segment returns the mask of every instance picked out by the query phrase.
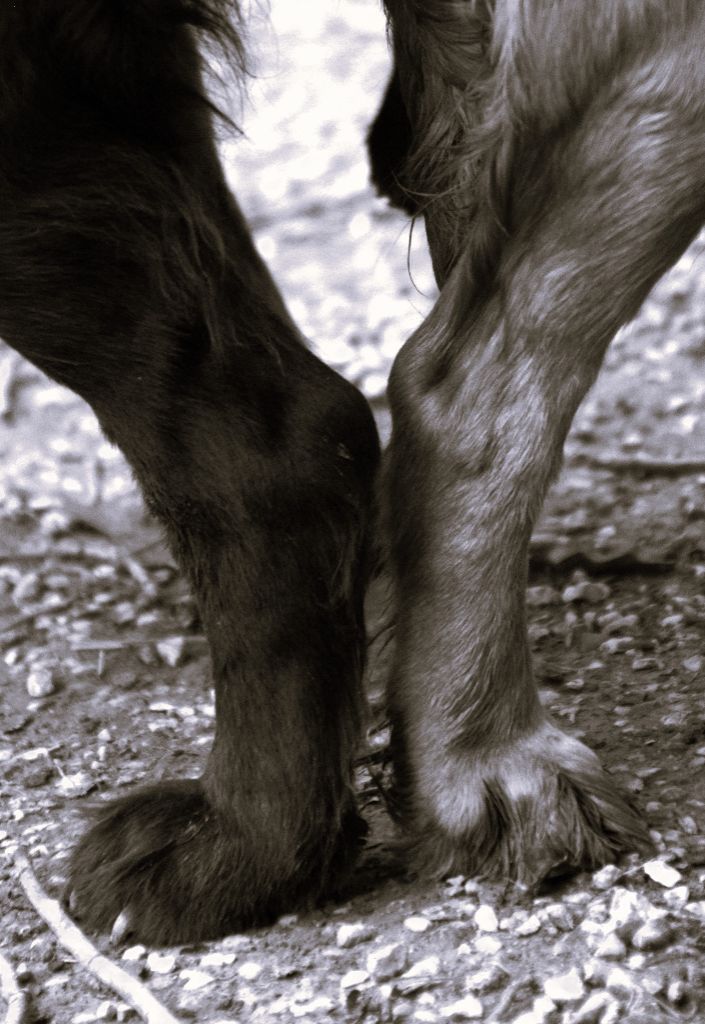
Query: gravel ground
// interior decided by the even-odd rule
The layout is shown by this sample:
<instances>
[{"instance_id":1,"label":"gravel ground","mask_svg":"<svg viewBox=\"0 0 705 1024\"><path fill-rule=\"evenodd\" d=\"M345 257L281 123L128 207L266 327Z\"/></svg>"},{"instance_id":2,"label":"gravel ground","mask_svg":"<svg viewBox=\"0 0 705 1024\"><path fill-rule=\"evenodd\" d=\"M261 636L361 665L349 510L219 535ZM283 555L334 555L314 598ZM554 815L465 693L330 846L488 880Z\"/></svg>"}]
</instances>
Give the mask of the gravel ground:
<instances>
[{"instance_id":1,"label":"gravel ground","mask_svg":"<svg viewBox=\"0 0 705 1024\"><path fill-rule=\"evenodd\" d=\"M380 638L372 645L369 670L373 712L359 767L360 798L373 830L363 872L343 902L218 942L167 950L101 941L101 949L150 989L182 1021L480 1021L513 1024L644 1024L705 1018L705 740L703 635L705 631L705 265L699 240L649 298L634 324L616 339L599 382L581 407L567 446L566 463L534 535L528 611L542 697L565 727L584 737L642 808L655 842L652 860L629 859L536 896L457 877L431 885L400 876L384 852L391 831L377 785L386 734L378 697L390 648ZM0 351L0 683L2 687L0 758L0 946L26 999L25 1020L69 1024L132 1019L135 1014L66 953L25 900L12 855L22 842L48 892L57 895L83 801L131 785L146 775L197 774L212 733L213 715L206 652L190 597L144 510L120 454L103 441L90 409L7 350ZM264 17L258 14L251 30L260 70L243 108L246 137L222 145L233 183L294 314L321 355L361 386L372 402L384 436L390 429L383 387L394 354L431 305L434 290L419 227L409 249L406 223L370 194L361 140L388 71L383 19L372 0L344 0L307 15L305 26L291 3L272 2L276 42ZM370 602L371 635L378 635L383 601L373 592Z\"/></svg>"}]
</instances>

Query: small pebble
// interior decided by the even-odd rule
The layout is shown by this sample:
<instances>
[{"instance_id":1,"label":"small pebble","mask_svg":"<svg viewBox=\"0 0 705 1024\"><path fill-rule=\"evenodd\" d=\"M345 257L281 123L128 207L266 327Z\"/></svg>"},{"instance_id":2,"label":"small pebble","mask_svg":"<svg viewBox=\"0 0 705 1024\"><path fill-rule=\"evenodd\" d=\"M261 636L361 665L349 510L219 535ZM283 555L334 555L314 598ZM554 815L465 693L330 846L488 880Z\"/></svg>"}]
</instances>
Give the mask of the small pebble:
<instances>
[{"instance_id":1,"label":"small pebble","mask_svg":"<svg viewBox=\"0 0 705 1024\"><path fill-rule=\"evenodd\" d=\"M146 965L152 973L164 975L170 973L174 970L176 963L176 956L169 954L162 954L155 952L150 952L146 960Z\"/></svg>"},{"instance_id":2,"label":"small pebble","mask_svg":"<svg viewBox=\"0 0 705 1024\"><path fill-rule=\"evenodd\" d=\"M478 1019L483 1016L483 1007L481 1002L474 995L468 995L452 1003L440 1008L440 1013L443 1018L460 1021Z\"/></svg>"},{"instance_id":3,"label":"small pebble","mask_svg":"<svg viewBox=\"0 0 705 1024\"><path fill-rule=\"evenodd\" d=\"M685 982L681 979L676 979L668 984L666 995L670 1003L676 1006L686 1003L689 997L689 991Z\"/></svg>"},{"instance_id":4,"label":"small pebble","mask_svg":"<svg viewBox=\"0 0 705 1024\"><path fill-rule=\"evenodd\" d=\"M400 974L407 969L408 961L408 955L405 947L400 943L392 943L372 951L368 954L366 964L368 972L378 982L386 981Z\"/></svg>"},{"instance_id":5,"label":"small pebble","mask_svg":"<svg viewBox=\"0 0 705 1024\"><path fill-rule=\"evenodd\" d=\"M28 984L34 981L34 974L26 961L21 961L18 965L15 973L17 980L20 984Z\"/></svg>"},{"instance_id":6,"label":"small pebble","mask_svg":"<svg viewBox=\"0 0 705 1024\"><path fill-rule=\"evenodd\" d=\"M603 631L609 635L613 635L617 633L624 633L639 626L639 617L635 614L622 615L618 613L609 613L609 616L602 616L598 619L598 623L601 627Z\"/></svg>"},{"instance_id":7,"label":"small pebble","mask_svg":"<svg viewBox=\"0 0 705 1024\"><path fill-rule=\"evenodd\" d=\"M339 948L350 948L360 943L373 939L376 934L374 930L367 925L361 922L349 924L343 924L339 926L336 937L336 943Z\"/></svg>"},{"instance_id":8,"label":"small pebble","mask_svg":"<svg viewBox=\"0 0 705 1024\"><path fill-rule=\"evenodd\" d=\"M340 987L343 989L349 989L356 988L367 983L370 979L369 972L362 970L349 970L340 980Z\"/></svg>"},{"instance_id":9,"label":"small pebble","mask_svg":"<svg viewBox=\"0 0 705 1024\"><path fill-rule=\"evenodd\" d=\"M671 888L676 885L681 881L682 876L679 871L662 861L654 858L653 860L646 862L643 866L644 873L653 881L667 888Z\"/></svg>"},{"instance_id":10,"label":"small pebble","mask_svg":"<svg viewBox=\"0 0 705 1024\"><path fill-rule=\"evenodd\" d=\"M245 980L250 981L255 980L261 973L263 968L259 963L252 961L247 961L240 966L237 971L238 975Z\"/></svg>"},{"instance_id":11,"label":"small pebble","mask_svg":"<svg viewBox=\"0 0 705 1024\"><path fill-rule=\"evenodd\" d=\"M591 987L595 988L597 987L604 988L609 968L610 967L601 960L593 957L584 962L582 970L583 977L586 983Z\"/></svg>"},{"instance_id":12,"label":"small pebble","mask_svg":"<svg viewBox=\"0 0 705 1024\"><path fill-rule=\"evenodd\" d=\"M634 646L634 638L631 636L616 636L608 639L600 644L600 651L604 654L611 655L624 652L628 650Z\"/></svg>"},{"instance_id":13,"label":"small pebble","mask_svg":"<svg viewBox=\"0 0 705 1024\"><path fill-rule=\"evenodd\" d=\"M659 670L660 665L657 659L653 657L643 656L637 656L632 661L631 666L634 671Z\"/></svg>"},{"instance_id":14,"label":"small pebble","mask_svg":"<svg viewBox=\"0 0 705 1024\"><path fill-rule=\"evenodd\" d=\"M502 941L494 935L488 934L482 934L475 939L475 948L477 952L490 956L498 954L502 949Z\"/></svg>"},{"instance_id":15,"label":"small pebble","mask_svg":"<svg viewBox=\"0 0 705 1024\"><path fill-rule=\"evenodd\" d=\"M496 932L498 929L498 920L495 912L493 908L486 904L482 904L473 915L473 919L478 929L484 932Z\"/></svg>"},{"instance_id":16,"label":"small pebble","mask_svg":"<svg viewBox=\"0 0 705 1024\"><path fill-rule=\"evenodd\" d=\"M128 962L136 962L142 959L146 953L146 948L142 945L138 944L125 949L122 955L122 959Z\"/></svg>"},{"instance_id":17,"label":"small pebble","mask_svg":"<svg viewBox=\"0 0 705 1024\"><path fill-rule=\"evenodd\" d=\"M107 999L99 1004L96 1013L96 1019L99 1020L113 1021L117 1019L117 1005Z\"/></svg>"},{"instance_id":18,"label":"small pebble","mask_svg":"<svg viewBox=\"0 0 705 1024\"><path fill-rule=\"evenodd\" d=\"M539 932L542 926L542 923L538 915L532 914L516 927L514 934L520 937L527 937L535 934Z\"/></svg>"},{"instance_id":19,"label":"small pebble","mask_svg":"<svg viewBox=\"0 0 705 1024\"><path fill-rule=\"evenodd\" d=\"M571 603L581 601L585 601L589 603L599 603L607 599L610 595L611 591L607 584L584 580L568 586L562 591L562 599L564 603Z\"/></svg>"},{"instance_id":20,"label":"small pebble","mask_svg":"<svg viewBox=\"0 0 705 1024\"><path fill-rule=\"evenodd\" d=\"M683 622L685 617L681 614L672 614L663 617L660 621L660 626L663 628L675 627L680 626Z\"/></svg>"},{"instance_id":21,"label":"small pebble","mask_svg":"<svg viewBox=\"0 0 705 1024\"><path fill-rule=\"evenodd\" d=\"M183 659L185 647L185 641L184 637L179 636L175 637L169 637L159 641L155 645L158 653L163 662L172 668L177 667Z\"/></svg>"},{"instance_id":22,"label":"small pebble","mask_svg":"<svg viewBox=\"0 0 705 1024\"><path fill-rule=\"evenodd\" d=\"M622 870L615 865L607 865L592 874L592 883L593 887L601 891L611 890L622 875Z\"/></svg>"},{"instance_id":23,"label":"small pebble","mask_svg":"<svg viewBox=\"0 0 705 1024\"><path fill-rule=\"evenodd\" d=\"M481 969L466 977L466 987L472 991L482 994L493 992L505 985L508 979L508 975L506 970L498 964L494 963L485 968Z\"/></svg>"},{"instance_id":24,"label":"small pebble","mask_svg":"<svg viewBox=\"0 0 705 1024\"><path fill-rule=\"evenodd\" d=\"M512 1024L550 1024L555 1021L556 1005L550 998L545 996L534 998L532 1009L526 1012L521 1014L512 1021Z\"/></svg>"},{"instance_id":25,"label":"small pebble","mask_svg":"<svg viewBox=\"0 0 705 1024\"><path fill-rule=\"evenodd\" d=\"M215 981L213 976L202 971L190 969L185 969L180 971L179 977L186 982L183 987L185 991L196 991L208 986Z\"/></svg>"},{"instance_id":26,"label":"small pebble","mask_svg":"<svg viewBox=\"0 0 705 1024\"><path fill-rule=\"evenodd\" d=\"M635 949L645 951L659 950L668 944L672 936L672 928L665 918L648 921L633 933L631 942Z\"/></svg>"},{"instance_id":27,"label":"small pebble","mask_svg":"<svg viewBox=\"0 0 705 1024\"><path fill-rule=\"evenodd\" d=\"M603 991L599 991L591 994L580 1007L575 1010L571 1019L571 1024L600 1024L604 1019L604 1014L610 1005L617 1005L613 997L607 992Z\"/></svg>"},{"instance_id":28,"label":"small pebble","mask_svg":"<svg viewBox=\"0 0 705 1024\"><path fill-rule=\"evenodd\" d=\"M431 926L431 922L428 918L421 916L410 916L404 920L404 927L415 933L422 933L428 930Z\"/></svg>"},{"instance_id":29,"label":"small pebble","mask_svg":"<svg viewBox=\"0 0 705 1024\"><path fill-rule=\"evenodd\" d=\"M547 997L557 1003L573 1002L582 998L585 993L583 982L577 971L574 967L565 974L547 978L544 982L544 991Z\"/></svg>"},{"instance_id":30,"label":"small pebble","mask_svg":"<svg viewBox=\"0 0 705 1024\"><path fill-rule=\"evenodd\" d=\"M41 584L40 579L37 573L28 573L20 578L13 591L13 600L15 604L19 606L37 599L41 589Z\"/></svg>"},{"instance_id":31,"label":"small pebble","mask_svg":"<svg viewBox=\"0 0 705 1024\"><path fill-rule=\"evenodd\" d=\"M552 587L544 585L528 586L526 594L526 602L529 607L543 607L557 604L561 599L559 592Z\"/></svg>"},{"instance_id":32,"label":"small pebble","mask_svg":"<svg viewBox=\"0 0 705 1024\"><path fill-rule=\"evenodd\" d=\"M384 374L373 372L365 375L360 384L360 388L367 399L371 401L380 400L384 397L387 385L387 378Z\"/></svg>"},{"instance_id":33,"label":"small pebble","mask_svg":"<svg viewBox=\"0 0 705 1024\"><path fill-rule=\"evenodd\" d=\"M679 911L683 909L687 904L690 896L690 892L687 885L681 885L665 891L662 896L663 902L672 909Z\"/></svg>"},{"instance_id":34,"label":"small pebble","mask_svg":"<svg viewBox=\"0 0 705 1024\"><path fill-rule=\"evenodd\" d=\"M296 1018L314 1019L319 1018L330 1019L335 1005L333 1001L328 997L320 995L304 1003L290 1003L287 1008L290 1014Z\"/></svg>"},{"instance_id":35,"label":"small pebble","mask_svg":"<svg viewBox=\"0 0 705 1024\"><path fill-rule=\"evenodd\" d=\"M554 903L546 905L543 909L543 916L547 920L562 932L571 932L575 926L575 921L573 915L565 904L561 903Z\"/></svg>"},{"instance_id":36,"label":"small pebble","mask_svg":"<svg viewBox=\"0 0 705 1024\"><path fill-rule=\"evenodd\" d=\"M640 927L649 916L653 908L648 900L633 891L618 887L613 891L609 908L609 925L623 941L629 941L636 929Z\"/></svg>"},{"instance_id":37,"label":"small pebble","mask_svg":"<svg viewBox=\"0 0 705 1024\"><path fill-rule=\"evenodd\" d=\"M199 961L200 967L206 968L211 967L219 967L232 965L236 959L236 955L233 953L212 952L202 956Z\"/></svg>"},{"instance_id":38,"label":"small pebble","mask_svg":"<svg viewBox=\"0 0 705 1024\"><path fill-rule=\"evenodd\" d=\"M612 932L595 946L594 952L596 956L606 959L621 960L626 956L627 951L625 943L619 937L616 933Z\"/></svg>"},{"instance_id":39,"label":"small pebble","mask_svg":"<svg viewBox=\"0 0 705 1024\"><path fill-rule=\"evenodd\" d=\"M52 671L49 667L43 666L37 666L30 670L27 676L26 685L27 692L30 697L39 698L47 696L51 694L55 691L55 685Z\"/></svg>"},{"instance_id":40,"label":"small pebble","mask_svg":"<svg viewBox=\"0 0 705 1024\"><path fill-rule=\"evenodd\" d=\"M404 978L416 978L435 977L440 971L440 959L437 955L432 955L413 964L403 975Z\"/></svg>"},{"instance_id":41,"label":"small pebble","mask_svg":"<svg viewBox=\"0 0 705 1024\"><path fill-rule=\"evenodd\" d=\"M621 967L616 966L609 969L605 978L605 986L607 990L617 996L626 997L631 996L637 986L636 982L630 973Z\"/></svg>"}]
</instances>

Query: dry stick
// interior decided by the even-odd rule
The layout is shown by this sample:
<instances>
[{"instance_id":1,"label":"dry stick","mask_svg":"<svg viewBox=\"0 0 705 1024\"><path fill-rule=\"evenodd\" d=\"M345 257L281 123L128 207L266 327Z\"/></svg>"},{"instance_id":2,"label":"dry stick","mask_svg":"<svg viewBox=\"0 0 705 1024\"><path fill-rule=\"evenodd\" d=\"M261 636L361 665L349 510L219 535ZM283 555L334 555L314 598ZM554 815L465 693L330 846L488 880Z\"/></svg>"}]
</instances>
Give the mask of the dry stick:
<instances>
[{"instance_id":1,"label":"dry stick","mask_svg":"<svg viewBox=\"0 0 705 1024\"><path fill-rule=\"evenodd\" d=\"M600 456L580 456L579 461L593 468L613 471L638 472L647 475L678 476L705 472L705 461L701 460L681 459L656 459L639 456L630 457L617 455L604 454Z\"/></svg>"},{"instance_id":2,"label":"dry stick","mask_svg":"<svg viewBox=\"0 0 705 1024\"><path fill-rule=\"evenodd\" d=\"M73 652L85 652L116 651L132 647L161 642L167 640L180 639L192 645L206 644L206 638L201 634L178 634L170 633L162 635L146 635L134 637L125 637L117 640L109 639L75 640L71 642L70 647Z\"/></svg>"},{"instance_id":3,"label":"dry stick","mask_svg":"<svg viewBox=\"0 0 705 1024\"><path fill-rule=\"evenodd\" d=\"M7 1013L3 1024L22 1024L25 1019L27 1010L27 1000L26 995L19 987L12 965L0 951L0 992L7 1005Z\"/></svg>"},{"instance_id":4,"label":"dry stick","mask_svg":"<svg viewBox=\"0 0 705 1024\"><path fill-rule=\"evenodd\" d=\"M523 989L528 987L531 983L532 975L528 974L527 975L515 980L509 984L494 1008L489 1019L488 1024L500 1024L502 1019L509 1009L517 994Z\"/></svg>"},{"instance_id":5,"label":"dry stick","mask_svg":"<svg viewBox=\"0 0 705 1024\"><path fill-rule=\"evenodd\" d=\"M18 870L17 877L30 903L49 926L64 949L68 950L84 968L89 971L134 1009L147 1024L181 1024L178 1020L159 1002L143 984L99 952L82 931L70 920L57 901L48 896L39 883L28 858L19 847L13 857Z\"/></svg>"}]
</instances>

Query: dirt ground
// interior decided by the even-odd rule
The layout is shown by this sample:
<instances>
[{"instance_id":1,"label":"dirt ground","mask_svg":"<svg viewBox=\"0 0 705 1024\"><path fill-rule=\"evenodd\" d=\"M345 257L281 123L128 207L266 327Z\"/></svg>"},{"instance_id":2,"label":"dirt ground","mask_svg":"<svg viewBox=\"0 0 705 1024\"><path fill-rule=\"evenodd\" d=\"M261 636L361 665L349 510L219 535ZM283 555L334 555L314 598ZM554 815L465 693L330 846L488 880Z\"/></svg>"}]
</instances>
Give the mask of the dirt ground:
<instances>
[{"instance_id":1,"label":"dirt ground","mask_svg":"<svg viewBox=\"0 0 705 1024\"><path fill-rule=\"evenodd\" d=\"M614 341L601 377L579 411L567 445L565 464L534 535L529 606L532 643L543 696L563 726L584 738L637 802L654 836L655 853L649 862L633 858L535 897L461 878L428 885L385 872L383 850L389 827L374 780L386 736L379 712L373 715L358 774L363 806L373 825L368 878L346 902L215 943L157 951L101 939L99 948L147 986L179 1020L226 1024L249 1021L403 1021L478 1020L511 1024L652 1024L675 1020L705 1020L705 446L705 243L700 239L653 292L634 323ZM57 895L83 803L150 777L198 774L213 731L207 656L194 605L142 504L120 454L103 440L90 409L5 348L0 351L0 850L0 945L26 998L24 1020L67 1024L136 1019L133 1011L64 951L24 897L12 856L21 842L49 894ZM409 249L408 225L370 192L361 140L385 81L387 65L383 18L373 0L341 0L297 23L296 4L274 0L269 21L254 7L251 33L258 74L241 111L247 137L223 140L223 152L233 184L296 318L320 354L361 387L372 401L384 437L390 431L383 386L393 357L434 300L432 279L418 226ZM369 676L374 697L382 684L388 650L380 639L371 648ZM373 635L381 612L372 600L370 614Z\"/></svg>"}]
</instances>

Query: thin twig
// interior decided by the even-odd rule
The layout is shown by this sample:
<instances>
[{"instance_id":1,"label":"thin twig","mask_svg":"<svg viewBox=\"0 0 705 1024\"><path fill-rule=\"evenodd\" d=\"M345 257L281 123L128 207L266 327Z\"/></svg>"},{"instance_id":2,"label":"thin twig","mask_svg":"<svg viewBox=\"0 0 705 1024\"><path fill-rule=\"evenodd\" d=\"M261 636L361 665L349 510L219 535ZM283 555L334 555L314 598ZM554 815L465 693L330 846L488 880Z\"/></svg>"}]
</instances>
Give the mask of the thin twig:
<instances>
[{"instance_id":1,"label":"thin twig","mask_svg":"<svg viewBox=\"0 0 705 1024\"><path fill-rule=\"evenodd\" d=\"M488 1021L488 1024L498 1024L509 1009L518 993L531 985L532 978L532 974L527 974L509 984L494 1008Z\"/></svg>"},{"instance_id":2,"label":"thin twig","mask_svg":"<svg viewBox=\"0 0 705 1024\"><path fill-rule=\"evenodd\" d=\"M666 476L678 476L705 472L705 461L696 459L658 459L639 456L626 456L605 454L600 456L578 456L578 461L593 468L624 472L637 472L645 475Z\"/></svg>"},{"instance_id":3,"label":"thin twig","mask_svg":"<svg viewBox=\"0 0 705 1024\"><path fill-rule=\"evenodd\" d=\"M115 651L147 644L155 644L165 640L180 639L189 644L206 644L206 638L201 634L179 634L169 633L162 635L147 635L117 639L106 639L76 640L71 642L70 647L73 652L88 652Z\"/></svg>"},{"instance_id":4,"label":"thin twig","mask_svg":"<svg viewBox=\"0 0 705 1024\"><path fill-rule=\"evenodd\" d=\"M27 996L20 988L12 965L0 951L0 992L7 1005L7 1012L5 1017L4 1024L23 1024L27 1011Z\"/></svg>"},{"instance_id":5,"label":"thin twig","mask_svg":"<svg viewBox=\"0 0 705 1024\"><path fill-rule=\"evenodd\" d=\"M89 971L137 1012L147 1024L179 1024L178 1020L162 1005L142 983L99 952L86 936L70 919L63 910L58 901L48 896L39 883L28 858L19 847L14 855L18 879L30 903L51 929L62 947L70 952L79 964Z\"/></svg>"}]
</instances>

